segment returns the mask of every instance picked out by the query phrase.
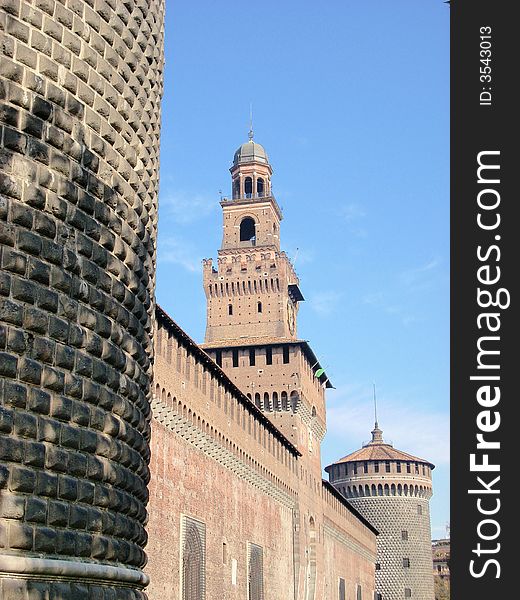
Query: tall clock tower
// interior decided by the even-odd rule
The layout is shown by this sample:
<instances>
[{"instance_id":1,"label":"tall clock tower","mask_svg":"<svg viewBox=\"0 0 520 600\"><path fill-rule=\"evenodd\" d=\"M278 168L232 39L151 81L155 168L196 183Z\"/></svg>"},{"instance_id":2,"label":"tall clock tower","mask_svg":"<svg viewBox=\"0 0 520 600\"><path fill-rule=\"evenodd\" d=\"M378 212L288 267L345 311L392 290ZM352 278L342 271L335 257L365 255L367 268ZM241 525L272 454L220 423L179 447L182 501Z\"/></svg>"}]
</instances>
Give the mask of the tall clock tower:
<instances>
[{"instance_id":1,"label":"tall clock tower","mask_svg":"<svg viewBox=\"0 0 520 600\"><path fill-rule=\"evenodd\" d=\"M280 248L280 226L282 214L271 188L272 169L265 149L254 140L250 130L249 139L236 150L231 168L231 197L222 199L223 229L222 242L216 267L211 259L204 260L204 287L207 300L207 322L204 348L234 382L283 432L316 466L319 475L319 446L325 432L324 389L331 385L307 341L297 338L297 319L299 303L304 300L295 271L288 257Z\"/></svg>"}]
</instances>

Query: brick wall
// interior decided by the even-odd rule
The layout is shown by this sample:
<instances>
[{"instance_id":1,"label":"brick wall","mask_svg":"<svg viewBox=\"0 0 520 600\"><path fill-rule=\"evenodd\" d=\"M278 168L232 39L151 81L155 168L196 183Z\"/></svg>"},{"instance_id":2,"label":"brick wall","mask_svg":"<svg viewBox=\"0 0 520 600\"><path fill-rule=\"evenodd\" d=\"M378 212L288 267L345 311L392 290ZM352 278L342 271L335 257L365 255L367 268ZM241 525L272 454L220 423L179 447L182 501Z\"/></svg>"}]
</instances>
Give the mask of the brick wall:
<instances>
[{"instance_id":1,"label":"brick wall","mask_svg":"<svg viewBox=\"0 0 520 600\"><path fill-rule=\"evenodd\" d=\"M339 577L345 578L348 590L361 584L364 598L370 598L374 591L375 533L356 516L341 497L322 483L320 466L311 470L313 463L303 462L301 455L273 424L163 312L158 313L157 351L154 369L154 386L150 496L147 551L149 560L146 570L151 580L148 592L151 600L161 600L166 597L181 598L181 519L184 514L205 524L206 597L237 600L247 598L248 543L262 547L264 574L264 600L304 600L312 585L316 599L337 600Z\"/></svg>"}]
</instances>

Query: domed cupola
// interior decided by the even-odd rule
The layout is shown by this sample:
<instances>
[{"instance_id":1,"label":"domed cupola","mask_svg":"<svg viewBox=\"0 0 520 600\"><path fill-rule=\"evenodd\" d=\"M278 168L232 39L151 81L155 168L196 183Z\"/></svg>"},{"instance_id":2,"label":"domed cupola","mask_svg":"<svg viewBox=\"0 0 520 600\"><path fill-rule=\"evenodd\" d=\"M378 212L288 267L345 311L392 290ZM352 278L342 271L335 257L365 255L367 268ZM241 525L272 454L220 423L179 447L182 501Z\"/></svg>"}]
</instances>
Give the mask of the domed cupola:
<instances>
[{"instance_id":1,"label":"domed cupola","mask_svg":"<svg viewBox=\"0 0 520 600\"><path fill-rule=\"evenodd\" d=\"M266 152L263 146L253 141L252 136L252 130L251 132L249 141L241 145L234 154L233 165L243 164L244 163L259 162L263 164L268 164L269 160Z\"/></svg>"},{"instance_id":2,"label":"domed cupola","mask_svg":"<svg viewBox=\"0 0 520 600\"><path fill-rule=\"evenodd\" d=\"M233 160L233 165L230 170L232 177L232 196L234 200L245 199L265 198L271 196L271 181L272 169L269 163L268 155L262 145L253 141L254 133L251 127L249 134L249 140L243 144L236 150Z\"/></svg>"}]
</instances>

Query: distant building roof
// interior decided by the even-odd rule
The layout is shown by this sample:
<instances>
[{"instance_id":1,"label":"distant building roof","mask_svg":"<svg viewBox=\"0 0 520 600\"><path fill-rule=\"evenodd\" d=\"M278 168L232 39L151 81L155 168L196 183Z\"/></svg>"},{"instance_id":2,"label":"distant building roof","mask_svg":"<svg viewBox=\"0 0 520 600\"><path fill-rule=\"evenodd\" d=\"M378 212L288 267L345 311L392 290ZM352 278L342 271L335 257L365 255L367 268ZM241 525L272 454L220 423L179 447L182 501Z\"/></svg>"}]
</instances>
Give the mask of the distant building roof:
<instances>
[{"instance_id":1,"label":"distant building roof","mask_svg":"<svg viewBox=\"0 0 520 600\"><path fill-rule=\"evenodd\" d=\"M360 461L392 461L415 462L423 463L428 465L433 469L434 465L429 461L396 449L389 443L384 442L382 435L382 431L376 422L374 430L372 432L372 440L366 444L360 449L353 452L326 467L327 471L331 465Z\"/></svg>"}]
</instances>

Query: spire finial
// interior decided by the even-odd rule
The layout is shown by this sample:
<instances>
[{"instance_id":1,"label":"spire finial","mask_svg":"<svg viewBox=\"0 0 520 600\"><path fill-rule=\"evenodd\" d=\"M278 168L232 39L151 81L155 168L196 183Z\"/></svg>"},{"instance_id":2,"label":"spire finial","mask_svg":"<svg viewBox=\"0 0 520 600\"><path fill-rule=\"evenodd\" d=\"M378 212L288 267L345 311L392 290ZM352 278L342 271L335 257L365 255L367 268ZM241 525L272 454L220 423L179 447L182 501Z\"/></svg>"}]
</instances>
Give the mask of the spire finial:
<instances>
[{"instance_id":1,"label":"spire finial","mask_svg":"<svg viewBox=\"0 0 520 600\"><path fill-rule=\"evenodd\" d=\"M379 429L377 415L377 405L376 390L376 386L373 382L373 392L374 412L375 424L374 428L371 433L372 433L372 439L371 444L380 444L384 443L382 435L383 432Z\"/></svg>"},{"instance_id":2,"label":"spire finial","mask_svg":"<svg viewBox=\"0 0 520 600\"><path fill-rule=\"evenodd\" d=\"M374 410L375 426L376 430L378 428L377 409L376 387L375 381L373 384L373 394Z\"/></svg>"},{"instance_id":3,"label":"spire finial","mask_svg":"<svg viewBox=\"0 0 520 600\"><path fill-rule=\"evenodd\" d=\"M254 136L253 123L253 106L251 101L250 104L250 127L248 135L250 141L252 141Z\"/></svg>"}]
</instances>

